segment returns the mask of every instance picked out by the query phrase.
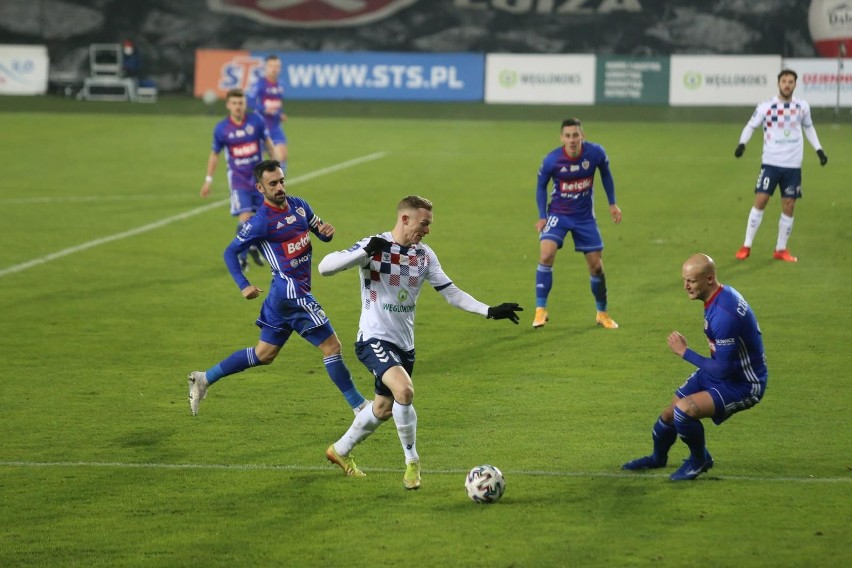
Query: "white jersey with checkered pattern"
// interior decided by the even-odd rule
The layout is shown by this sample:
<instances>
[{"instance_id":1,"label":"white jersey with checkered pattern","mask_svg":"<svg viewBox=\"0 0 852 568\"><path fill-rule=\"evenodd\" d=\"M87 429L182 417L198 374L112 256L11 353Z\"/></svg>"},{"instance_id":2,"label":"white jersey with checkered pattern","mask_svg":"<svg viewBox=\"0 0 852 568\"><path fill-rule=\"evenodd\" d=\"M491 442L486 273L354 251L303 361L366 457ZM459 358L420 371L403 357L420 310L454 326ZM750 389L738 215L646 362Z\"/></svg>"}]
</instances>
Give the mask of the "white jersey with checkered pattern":
<instances>
[{"instance_id":1,"label":"white jersey with checkered pattern","mask_svg":"<svg viewBox=\"0 0 852 568\"><path fill-rule=\"evenodd\" d=\"M406 351L414 349L414 324L417 298L423 283L428 281L435 289L440 290L452 284L451 279L445 274L435 253L429 246L422 243L406 246L394 243L390 231L379 235L390 243L385 249L375 254L360 267L362 308L359 325L359 340L373 337L391 342ZM362 249L369 240L368 236L357 243Z\"/></svg>"},{"instance_id":2,"label":"white jersey with checkered pattern","mask_svg":"<svg viewBox=\"0 0 852 568\"><path fill-rule=\"evenodd\" d=\"M753 130L763 127L763 145L762 164L786 168L802 168L804 131L813 128L813 124L809 105L806 101L793 97L790 102L784 102L776 96L758 104L741 137L740 143L746 143Z\"/></svg>"}]
</instances>

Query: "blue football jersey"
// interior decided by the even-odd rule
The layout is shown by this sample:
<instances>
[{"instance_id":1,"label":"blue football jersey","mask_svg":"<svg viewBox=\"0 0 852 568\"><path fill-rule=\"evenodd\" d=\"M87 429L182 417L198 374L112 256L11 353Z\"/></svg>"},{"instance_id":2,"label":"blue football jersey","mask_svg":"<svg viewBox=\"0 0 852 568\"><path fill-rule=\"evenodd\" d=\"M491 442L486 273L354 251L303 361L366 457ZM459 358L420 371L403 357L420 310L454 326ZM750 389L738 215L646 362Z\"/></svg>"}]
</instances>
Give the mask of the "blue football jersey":
<instances>
[{"instance_id":1,"label":"blue football jersey","mask_svg":"<svg viewBox=\"0 0 852 568\"><path fill-rule=\"evenodd\" d=\"M250 107L266 121L268 125L274 125L280 123L283 110L283 100L284 88L280 81L277 83L272 83L266 77L260 76L254 83L247 94L247 101Z\"/></svg>"},{"instance_id":2,"label":"blue football jersey","mask_svg":"<svg viewBox=\"0 0 852 568\"><path fill-rule=\"evenodd\" d=\"M277 208L265 202L251 219L245 222L239 233L225 251L225 261L233 279L241 290L251 284L240 269L238 256L240 252L247 250L252 244L262 251L270 266L273 276L270 294L289 299L296 299L309 295L311 288L311 271L312 255L311 232L324 242L328 242L332 238L320 235L319 231L322 221L312 210L306 201L300 198L288 196L286 200L286 208Z\"/></svg>"},{"instance_id":3,"label":"blue football jersey","mask_svg":"<svg viewBox=\"0 0 852 568\"><path fill-rule=\"evenodd\" d=\"M549 215L567 215L579 218L594 218L593 197L594 172L599 169L610 204L615 204L614 186L609 166L609 160L602 146L584 140L580 155L576 158L569 157L562 145L545 156L538 173L537 182L537 200L540 218L545 218ZM552 179L553 182L549 205L547 205L547 187Z\"/></svg>"},{"instance_id":4,"label":"blue football jersey","mask_svg":"<svg viewBox=\"0 0 852 568\"><path fill-rule=\"evenodd\" d=\"M723 286L705 304L705 333L710 345L711 357L725 366L727 376L721 376L716 378L724 380L765 384L768 376L762 335L755 314L742 296L733 287Z\"/></svg>"},{"instance_id":5,"label":"blue football jersey","mask_svg":"<svg viewBox=\"0 0 852 568\"><path fill-rule=\"evenodd\" d=\"M268 132L264 122L258 115L247 113L242 123L235 123L229 116L219 122L214 129L213 135L212 150L217 153L221 152L224 147L226 151L229 183L231 189L246 191L256 191L253 175L253 169L256 164L263 160L263 152Z\"/></svg>"}]
</instances>

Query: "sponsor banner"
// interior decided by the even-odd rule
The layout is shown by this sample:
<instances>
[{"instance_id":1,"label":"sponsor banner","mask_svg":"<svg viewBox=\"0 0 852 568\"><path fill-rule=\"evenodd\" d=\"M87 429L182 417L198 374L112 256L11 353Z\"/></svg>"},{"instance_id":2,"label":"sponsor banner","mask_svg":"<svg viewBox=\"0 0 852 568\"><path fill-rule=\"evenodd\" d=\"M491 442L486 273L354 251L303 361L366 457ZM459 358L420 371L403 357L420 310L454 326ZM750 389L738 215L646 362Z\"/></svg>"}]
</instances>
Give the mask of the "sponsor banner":
<instances>
[{"instance_id":1,"label":"sponsor banner","mask_svg":"<svg viewBox=\"0 0 852 568\"><path fill-rule=\"evenodd\" d=\"M781 68L781 56L686 56L672 55L670 63L670 105L675 106L752 106L777 94L777 75Z\"/></svg>"},{"instance_id":2,"label":"sponsor banner","mask_svg":"<svg viewBox=\"0 0 852 568\"><path fill-rule=\"evenodd\" d=\"M666 105L669 101L669 57L662 57L597 56L596 102L615 104L653 104Z\"/></svg>"},{"instance_id":3,"label":"sponsor banner","mask_svg":"<svg viewBox=\"0 0 852 568\"><path fill-rule=\"evenodd\" d=\"M48 74L49 64L47 47L42 45L0 45L0 95L40 95L46 93L48 84Z\"/></svg>"},{"instance_id":4,"label":"sponsor banner","mask_svg":"<svg viewBox=\"0 0 852 568\"><path fill-rule=\"evenodd\" d=\"M808 27L815 47L819 55L823 57L852 57L852 3L847 0L811 0L808 15Z\"/></svg>"},{"instance_id":5,"label":"sponsor banner","mask_svg":"<svg viewBox=\"0 0 852 568\"><path fill-rule=\"evenodd\" d=\"M489 103L578 104L593 104L595 95L595 55L534 55L488 54L486 58L485 101Z\"/></svg>"},{"instance_id":6,"label":"sponsor banner","mask_svg":"<svg viewBox=\"0 0 852 568\"><path fill-rule=\"evenodd\" d=\"M483 96L483 78L484 56L480 54L450 53L434 54L412 53L389 53L277 52L282 61L281 80L285 89L285 99L341 100L481 101ZM228 89L238 87L247 88L262 71L263 61L268 52L197 50L195 96L202 96L211 89L220 99Z\"/></svg>"},{"instance_id":7,"label":"sponsor banner","mask_svg":"<svg viewBox=\"0 0 852 568\"><path fill-rule=\"evenodd\" d=\"M813 107L836 107L839 100L839 107L852 107L852 59L839 60L821 59L784 59L784 67L794 70L798 74L797 86L793 96L806 100Z\"/></svg>"}]
</instances>

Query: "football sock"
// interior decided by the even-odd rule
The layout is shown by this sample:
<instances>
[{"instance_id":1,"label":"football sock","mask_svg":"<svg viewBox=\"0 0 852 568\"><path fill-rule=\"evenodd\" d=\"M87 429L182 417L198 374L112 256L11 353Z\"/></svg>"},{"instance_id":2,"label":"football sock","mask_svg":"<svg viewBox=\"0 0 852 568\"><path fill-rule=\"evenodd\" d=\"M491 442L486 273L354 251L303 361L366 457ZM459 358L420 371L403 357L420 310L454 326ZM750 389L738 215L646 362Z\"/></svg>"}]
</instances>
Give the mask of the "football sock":
<instances>
[{"instance_id":1,"label":"football sock","mask_svg":"<svg viewBox=\"0 0 852 568\"><path fill-rule=\"evenodd\" d=\"M691 417L677 407L674 407L674 413L675 427L680 438L690 448L690 457L695 460L702 461L705 459L705 436L703 424L698 420Z\"/></svg>"},{"instance_id":2,"label":"football sock","mask_svg":"<svg viewBox=\"0 0 852 568\"><path fill-rule=\"evenodd\" d=\"M246 348L235 352L219 363L206 371L206 377L209 385L226 376L238 373L248 368L256 366L259 364L257 356L254 348Z\"/></svg>"},{"instance_id":3,"label":"football sock","mask_svg":"<svg viewBox=\"0 0 852 568\"><path fill-rule=\"evenodd\" d=\"M349 405L354 408L363 403L365 399L357 389L352 380L350 372L346 366L341 355L337 354L322 358L328 374L331 379L343 395Z\"/></svg>"},{"instance_id":4,"label":"football sock","mask_svg":"<svg viewBox=\"0 0 852 568\"><path fill-rule=\"evenodd\" d=\"M661 416L657 421L652 428L653 446L653 455L656 460L660 462L666 462L669 450L675 442L677 438L677 431L674 425L664 422Z\"/></svg>"},{"instance_id":5,"label":"football sock","mask_svg":"<svg viewBox=\"0 0 852 568\"><path fill-rule=\"evenodd\" d=\"M605 276L602 272L600 276L591 276L590 279L591 290L594 296L597 310L600 311L605 312L607 308L607 293Z\"/></svg>"},{"instance_id":6,"label":"football sock","mask_svg":"<svg viewBox=\"0 0 852 568\"><path fill-rule=\"evenodd\" d=\"M373 412L372 407L366 408L355 417L350 427L344 435L334 444L334 448L337 453L344 456L349 454L355 446L369 436L384 422L376 417Z\"/></svg>"},{"instance_id":7,"label":"football sock","mask_svg":"<svg viewBox=\"0 0 852 568\"><path fill-rule=\"evenodd\" d=\"M748 219L745 238L743 246L752 247L755 236L763 219L764 211L752 207Z\"/></svg>"},{"instance_id":8,"label":"football sock","mask_svg":"<svg viewBox=\"0 0 852 568\"><path fill-rule=\"evenodd\" d=\"M787 243L793 227L794 218L786 215L782 213L780 216L778 230L778 236L775 251L781 251L787 249Z\"/></svg>"},{"instance_id":9,"label":"football sock","mask_svg":"<svg viewBox=\"0 0 852 568\"><path fill-rule=\"evenodd\" d=\"M548 297L552 287L552 266L546 266L539 263L536 273L536 307L546 307Z\"/></svg>"},{"instance_id":10,"label":"football sock","mask_svg":"<svg viewBox=\"0 0 852 568\"><path fill-rule=\"evenodd\" d=\"M417 416L414 408L412 404L405 405L394 401L392 410L393 418L397 428L398 435L404 451L406 464L419 460L419 456L416 449L416 438Z\"/></svg>"}]
</instances>

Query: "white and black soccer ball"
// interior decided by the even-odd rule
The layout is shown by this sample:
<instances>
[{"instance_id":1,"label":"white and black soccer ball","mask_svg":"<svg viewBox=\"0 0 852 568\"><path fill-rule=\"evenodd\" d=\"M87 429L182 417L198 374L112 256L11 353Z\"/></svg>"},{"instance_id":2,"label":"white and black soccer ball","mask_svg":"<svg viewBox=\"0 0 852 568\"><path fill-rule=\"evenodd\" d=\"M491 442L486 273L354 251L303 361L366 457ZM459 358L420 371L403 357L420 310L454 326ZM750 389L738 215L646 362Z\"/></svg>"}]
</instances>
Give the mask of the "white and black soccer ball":
<instances>
[{"instance_id":1,"label":"white and black soccer ball","mask_svg":"<svg viewBox=\"0 0 852 568\"><path fill-rule=\"evenodd\" d=\"M505 490L506 483L502 473L497 467L490 465L480 465L473 468L467 475L465 482L465 487L468 495L471 500L477 503L488 504L497 502L502 496Z\"/></svg>"}]
</instances>

